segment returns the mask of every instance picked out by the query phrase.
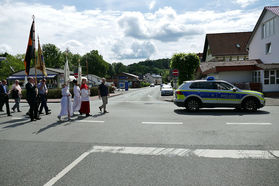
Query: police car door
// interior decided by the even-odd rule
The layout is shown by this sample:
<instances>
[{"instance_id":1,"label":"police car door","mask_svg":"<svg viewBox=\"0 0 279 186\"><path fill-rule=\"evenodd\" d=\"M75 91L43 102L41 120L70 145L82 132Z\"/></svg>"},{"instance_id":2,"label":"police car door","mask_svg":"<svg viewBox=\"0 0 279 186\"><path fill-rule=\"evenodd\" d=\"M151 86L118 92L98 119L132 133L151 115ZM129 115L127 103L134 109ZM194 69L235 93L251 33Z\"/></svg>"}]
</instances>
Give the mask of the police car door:
<instances>
[{"instance_id":1,"label":"police car door","mask_svg":"<svg viewBox=\"0 0 279 186\"><path fill-rule=\"evenodd\" d=\"M202 102L206 104L218 104L218 97L217 99L218 90L216 85L215 82L211 81L206 81L208 82L200 82L200 97L202 98Z\"/></svg>"},{"instance_id":2,"label":"police car door","mask_svg":"<svg viewBox=\"0 0 279 186\"><path fill-rule=\"evenodd\" d=\"M240 101L237 90L233 89L234 87L231 85L227 83L223 82L216 82L219 92L218 96L219 104L231 104L229 105L239 104L240 102Z\"/></svg>"}]
</instances>

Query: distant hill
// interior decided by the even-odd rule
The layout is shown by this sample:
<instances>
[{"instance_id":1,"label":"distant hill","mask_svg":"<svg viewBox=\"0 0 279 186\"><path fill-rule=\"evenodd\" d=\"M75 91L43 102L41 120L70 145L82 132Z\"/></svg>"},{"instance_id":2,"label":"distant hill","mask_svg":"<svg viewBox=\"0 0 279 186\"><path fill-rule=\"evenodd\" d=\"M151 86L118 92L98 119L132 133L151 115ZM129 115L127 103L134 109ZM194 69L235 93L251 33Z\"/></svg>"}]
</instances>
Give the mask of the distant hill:
<instances>
[{"instance_id":1,"label":"distant hill","mask_svg":"<svg viewBox=\"0 0 279 186\"><path fill-rule=\"evenodd\" d=\"M135 74L140 76L145 74L148 73L160 74L162 75L166 73L166 71L169 71L170 67L170 59L168 58L164 58L166 59L148 60L142 61L137 63L131 64L127 66L127 69L129 73Z\"/></svg>"}]
</instances>

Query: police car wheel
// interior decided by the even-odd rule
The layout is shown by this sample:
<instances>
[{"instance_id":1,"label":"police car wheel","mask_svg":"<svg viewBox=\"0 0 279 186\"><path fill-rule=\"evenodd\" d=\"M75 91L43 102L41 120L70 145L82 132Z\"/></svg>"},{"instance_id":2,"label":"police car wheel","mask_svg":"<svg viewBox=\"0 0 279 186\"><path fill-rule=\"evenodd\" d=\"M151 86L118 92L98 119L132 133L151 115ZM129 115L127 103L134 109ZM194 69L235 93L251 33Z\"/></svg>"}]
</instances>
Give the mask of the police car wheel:
<instances>
[{"instance_id":1,"label":"police car wheel","mask_svg":"<svg viewBox=\"0 0 279 186\"><path fill-rule=\"evenodd\" d=\"M249 99L245 100L245 101L243 105L243 108L247 111L249 111L253 112L257 110L257 106L258 104L256 100L254 99Z\"/></svg>"},{"instance_id":2,"label":"police car wheel","mask_svg":"<svg viewBox=\"0 0 279 186\"><path fill-rule=\"evenodd\" d=\"M192 98L192 99L187 100L185 106L188 111L193 111L191 112L198 111L200 107L200 103L199 100L195 99Z\"/></svg>"}]
</instances>

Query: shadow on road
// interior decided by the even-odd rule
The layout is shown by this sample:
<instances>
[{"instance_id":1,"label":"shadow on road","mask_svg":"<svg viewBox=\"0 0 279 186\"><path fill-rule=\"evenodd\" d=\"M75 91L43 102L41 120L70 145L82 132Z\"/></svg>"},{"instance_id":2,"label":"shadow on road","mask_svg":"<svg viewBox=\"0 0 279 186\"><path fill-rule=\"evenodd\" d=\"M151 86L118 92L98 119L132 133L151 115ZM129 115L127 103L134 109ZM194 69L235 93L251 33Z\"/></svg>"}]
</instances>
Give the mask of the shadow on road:
<instances>
[{"instance_id":1,"label":"shadow on road","mask_svg":"<svg viewBox=\"0 0 279 186\"><path fill-rule=\"evenodd\" d=\"M252 112L240 111L233 109L202 109L197 112L189 112L185 109L176 109L173 111L177 114L182 115L211 115L213 116L236 115L240 116L245 115L257 115L270 114L270 112L265 111L261 110L255 111L257 112Z\"/></svg>"},{"instance_id":2,"label":"shadow on road","mask_svg":"<svg viewBox=\"0 0 279 186\"><path fill-rule=\"evenodd\" d=\"M19 122L29 120L29 118L22 118L20 119L12 119L11 121L11 119L7 121L0 123L2 124L6 124Z\"/></svg>"},{"instance_id":3,"label":"shadow on road","mask_svg":"<svg viewBox=\"0 0 279 186\"><path fill-rule=\"evenodd\" d=\"M3 127L3 129L6 128L13 128L24 125L28 123L30 123L29 119L28 121L25 122L17 123ZM10 121L13 122L17 122L15 121ZM8 123L7 121L6 123ZM25 118L25 120L26 120L26 119Z\"/></svg>"},{"instance_id":4,"label":"shadow on road","mask_svg":"<svg viewBox=\"0 0 279 186\"><path fill-rule=\"evenodd\" d=\"M47 129L52 128L62 124L68 121L58 121L54 123L46 126L47 127L42 128L36 132L32 133L35 134L39 134L45 131L45 130L49 130Z\"/></svg>"}]
</instances>

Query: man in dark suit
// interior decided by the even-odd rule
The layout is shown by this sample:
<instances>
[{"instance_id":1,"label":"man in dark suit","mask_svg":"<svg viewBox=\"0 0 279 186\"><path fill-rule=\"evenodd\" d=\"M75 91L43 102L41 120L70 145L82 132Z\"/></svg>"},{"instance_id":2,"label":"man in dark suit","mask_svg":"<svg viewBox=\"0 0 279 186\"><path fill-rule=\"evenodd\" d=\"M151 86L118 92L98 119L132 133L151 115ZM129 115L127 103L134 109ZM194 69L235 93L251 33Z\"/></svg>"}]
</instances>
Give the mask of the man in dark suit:
<instances>
[{"instance_id":1,"label":"man in dark suit","mask_svg":"<svg viewBox=\"0 0 279 186\"><path fill-rule=\"evenodd\" d=\"M2 80L2 85L0 87L0 96L2 100L1 103L3 106L5 103L6 107L6 111L8 116L11 116L10 112L9 103L8 88L6 84L7 84L6 80Z\"/></svg>"},{"instance_id":2,"label":"man in dark suit","mask_svg":"<svg viewBox=\"0 0 279 186\"><path fill-rule=\"evenodd\" d=\"M0 112L4 112L3 109L3 99L1 95L0 97ZM2 85L2 81L0 81L0 88Z\"/></svg>"},{"instance_id":3,"label":"man in dark suit","mask_svg":"<svg viewBox=\"0 0 279 186\"><path fill-rule=\"evenodd\" d=\"M34 79L31 77L29 77L28 80L28 82L25 87L27 92L26 97L28 103L30 107L29 112L30 112L29 114L31 121L33 121L41 119L38 115L37 100L37 94L36 85L34 83Z\"/></svg>"}]
</instances>

